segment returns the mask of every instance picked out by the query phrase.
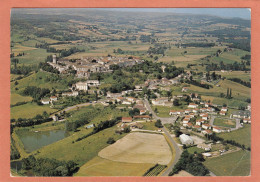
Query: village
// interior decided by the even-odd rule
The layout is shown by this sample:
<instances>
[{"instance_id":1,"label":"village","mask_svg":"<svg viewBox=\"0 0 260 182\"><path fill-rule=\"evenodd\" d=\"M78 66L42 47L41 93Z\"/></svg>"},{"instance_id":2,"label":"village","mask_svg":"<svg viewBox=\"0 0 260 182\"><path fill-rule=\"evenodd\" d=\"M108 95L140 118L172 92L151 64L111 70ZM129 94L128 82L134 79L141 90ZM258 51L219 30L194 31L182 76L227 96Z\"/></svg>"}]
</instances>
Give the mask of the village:
<instances>
[{"instance_id":1,"label":"village","mask_svg":"<svg viewBox=\"0 0 260 182\"><path fill-rule=\"evenodd\" d=\"M188 79L193 76L191 72L186 72L172 79L163 78L159 79L148 80L143 84L136 85L134 90L126 90L119 93L114 93L108 92L105 94L98 89L101 84L99 80L88 80L84 82L77 82L70 88L71 92L64 92L59 96L52 96L49 98L42 98L41 103L45 105L51 104L51 108L55 102L65 97L77 97L81 91L86 92L92 91L91 88L95 88L97 94L101 96L100 99L88 104L97 104L99 103L105 106L113 104L119 109L135 110L134 116L130 117L122 117L121 122L117 124L118 129L117 132L122 132L127 128L133 131L151 131L143 129L142 123L155 122L157 118L153 116L158 113L156 106L161 106L170 108L175 105L178 108L179 102L186 100L187 104L186 109L180 108L175 110L169 110L168 117L161 118L162 120L167 119L166 121L159 121L164 125L168 125L171 133L174 133L173 126L178 126L182 134L179 136L180 146L191 147L196 146L204 150L203 157L209 157L221 155L231 152L223 148L217 152L210 152L212 143L202 138L210 138L215 133L219 133L230 132L242 128L244 124L251 124L251 108L249 104L246 110L236 110L230 113L227 105L218 105L201 99L201 95L197 93L189 93L189 87L182 87L181 90L182 94L174 95L175 94L165 97L160 95L160 91L170 91L170 86L172 85L179 86L181 78ZM111 72L109 66L116 64L121 67L132 66L136 64L143 64L139 59L131 60L124 58L118 58L114 57L107 60L103 58L98 59L93 62L93 58L85 58L82 60L78 60L74 63L62 60L57 62L55 54L53 56L53 62L49 62L49 64L60 71L60 74L66 74L66 70L72 67L77 71L77 76L80 77L85 74L87 79L94 72ZM148 89L152 94L156 95L156 98L147 100L147 95L144 97L140 97L140 93L143 92L143 89ZM219 126L215 124L216 119L235 124L233 126L227 127ZM65 120L60 116L60 112L52 115L52 119L56 122ZM94 123L85 126L87 129L95 127ZM155 133L163 133L163 131L159 128ZM151 110L151 107L144 103L146 102L156 109ZM162 66L163 73L166 67L167 66ZM85 66L84 64L88 62Z\"/></svg>"}]
</instances>

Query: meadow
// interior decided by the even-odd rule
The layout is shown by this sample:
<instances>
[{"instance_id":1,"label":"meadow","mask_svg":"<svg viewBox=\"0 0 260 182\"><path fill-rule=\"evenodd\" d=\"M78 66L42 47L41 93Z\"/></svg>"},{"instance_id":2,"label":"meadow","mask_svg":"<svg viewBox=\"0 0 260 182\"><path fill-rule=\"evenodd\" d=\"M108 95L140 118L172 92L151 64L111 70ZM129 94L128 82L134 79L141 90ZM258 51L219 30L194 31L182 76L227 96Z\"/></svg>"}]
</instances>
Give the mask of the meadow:
<instances>
[{"instance_id":1,"label":"meadow","mask_svg":"<svg viewBox=\"0 0 260 182\"><path fill-rule=\"evenodd\" d=\"M105 159L102 158L97 156L92 159L88 162L82 166L81 166L79 170L74 176L142 176L148 169L154 165L155 164L143 163L137 163L139 164L134 163L118 162Z\"/></svg>"},{"instance_id":2,"label":"meadow","mask_svg":"<svg viewBox=\"0 0 260 182\"><path fill-rule=\"evenodd\" d=\"M243 144L247 147L251 147L251 125L247 124L245 124L244 127L237 130L233 131L229 133L221 133L216 135L218 136L225 139L226 140L233 140L241 144Z\"/></svg>"},{"instance_id":3,"label":"meadow","mask_svg":"<svg viewBox=\"0 0 260 182\"><path fill-rule=\"evenodd\" d=\"M215 118L214 123L214 125L218 126L227 127L235 128L236 124L236 121L231 119L223 118Z\"/></svg>"},{"instance_id":4,"label":"meadow","mask_svg":"<svg viewBox=\"0 0 260 182\"><path fill-rule=\"evenodd\" d=\"M217 157L212 158L208 159L204 162L204 165L211 171L218 176L246 176L250 175L250 160L251 154L249 151L243 150L239 150L241 151L234 152Z\"/></svg>"}]
</instances>

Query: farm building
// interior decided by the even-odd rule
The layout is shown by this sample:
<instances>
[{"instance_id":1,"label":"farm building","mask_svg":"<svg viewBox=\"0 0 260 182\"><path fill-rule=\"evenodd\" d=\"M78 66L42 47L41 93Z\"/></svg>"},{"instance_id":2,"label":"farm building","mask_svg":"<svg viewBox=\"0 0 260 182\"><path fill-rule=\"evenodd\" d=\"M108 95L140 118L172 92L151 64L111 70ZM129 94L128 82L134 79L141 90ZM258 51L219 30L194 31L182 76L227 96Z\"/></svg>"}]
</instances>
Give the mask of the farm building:
<instances>
[{"instance_id":1,"label":"farm building","mask_svg":"<svg viewBox=\"0 0 260 182\"><path fill-rule=\"evenodd\" d=\"M193 141L191 137L185 134L181 134L179 137L179 138L182 143L182 144L189 145L193 144Z\"/></svg>"},{"instance_id":2,"label":"farm building","mask_svg":"<svg viewBox=\"0 0 260 182\"><path fill-rule=\"evenodd\" d=\"M122 123L128 123L132 122L132 117L122 117Z\"/></svg>"},{"instance_id":3,"label":"farm building","mask_svg":"<svg viewBox=\"0 0 260 182\"><path fill-rule=\"evenodd\" d=\"M88 86L87 82L77 82L75 85L77 90L81 90L85 91L88 90Z\"/></svg>"},{"instance_id":4,"label":"farm building","mask_svg":"<svg viewBox=\"0 0 260 182\"><path fill-rule=\"evenodd\" d=\"M43 98L41 101L42 104L47 105L45 104L50 104L50 99L48 98Z\"/></svg>"}]
</instances>

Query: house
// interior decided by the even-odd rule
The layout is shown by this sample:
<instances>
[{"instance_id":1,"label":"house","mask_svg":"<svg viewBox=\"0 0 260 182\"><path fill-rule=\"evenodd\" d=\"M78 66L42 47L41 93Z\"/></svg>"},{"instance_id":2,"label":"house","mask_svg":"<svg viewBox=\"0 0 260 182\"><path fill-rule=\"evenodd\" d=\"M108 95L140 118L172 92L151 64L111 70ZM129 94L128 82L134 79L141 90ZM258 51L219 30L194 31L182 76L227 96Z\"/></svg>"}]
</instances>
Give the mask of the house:
<instances>
[{"instance_id":1,"label":"house","mask_svg":"<svg viewBox=\"0 0 260 182\"><path fill-rule=\"evenodd\" d=\"M140 115L142 115L146 113L146 110L140 110Z\"/></svg>"},{"instance_id":2,"label":"house","mask_svg":"<svg viewBox=\"0 0 260 182\"><path fill-rule=\"evenodd\" d=\"M195 125L194 124L193 129L195 129L195 130L200 132L201 131L201 127L199 125Z\"/></svg>"},{"instance_id":3,"label":"house","mask_svg":"<svg viewBox=\"0 0 260 182\"><path fill-rule=\"evenodd\" d=\"M186 124L191 120L189 118L185 118L184 120L183 118L183 123Z\"/></svg>"},{"instance_id":4,"label":"house","mask_svg":"<svg viewBox=\"0 0 260 182\"><path fill-rule=\"evenodd\" d=\"M200 110L196 108L192 110L194 114L195 113L198 113L199 111Z\"/></svg>"},{"instance_id":5,"label":"house","mask_svg":"<svg viewBox=\"0 0 260 182\"><path fill-rule=\"evenodd\" d=\"M245 111L238 110L240 111L235 111L232 113L234 118L251 118L251 112L247 110Z\"/></svg>"},{"instance_id":6,"label":"house","mask_svg":"<svg viewBox=\"0 0 260 182\"><path fill-rule=\"evenodd\" d=\"M184 111L177 111L177 114L180 115L184 113Z\"/></svg>"},{"instance_id":7,"label":"house","mask_svg":"<svg viewBox=\"0 0 260 182\"><path fill-rule=\"evenodd\" d=\"M193 124L189 122L185 124L183 124L184 127L191 128L193 127Z\"/></svg>"},{"instance_id":8,"label":"house","mask_svg":"<svg viewBox=\"0 0 260 182\"><path fill-rule=\"evenodd\" d=\"M226 115L226 112L221 110L219 113L221 115Z\"/></svg>"},{"instance_id":9,"label":"house","mask_svg":"<svg viewBox=\"0 0 260 182\"><path fill-rule=\"evenodd\" d=\"M203 130L201 133L205 135L212 135L213 132L210 130Z\"/></svg>"},{"instance_id":10,"label":"house","mask_svg":"<svg viewBox=\"0 0 260 182\"><path fill-rule=\"evenodd\" d=\"M79 94L79 92L77 91L74 91L70 92L66 92L62 93L62 95L63 97L68 96L78 96Z\"/></svg>"},{"instance_id":11,"label":"house","mask_svg":"<svg viewBox=\"0 0 260 182\"><path fill-rule=\"evenodd\" d=\"M55 96L51 96L50 99L51 103L53 101L57 101L57 97Z\"/></svg>"},{"instance_id":12,"label":"house","mask_svg":"<svg viewBox=\"0 0 260 182\"><path fill-rule=\"evenodd\" d=\"M207 108L200 108L200 112L206 112L207 110Z\"/></svg>"},{"instance_id":13,"label":"house","mask_svg":"<svg viewBox=\"0 0 260 182\"><path fill-rule=\"evenodd\" d=\"M88 90L88 86L87 82L77 82L75 85L77 90L81 90L86 91Z\"/></svg>"},{"instance_id":14,"label":"house","mask_svg":"<svg viewBox=\"0 0 260 182\"><path fill-rule=\"evenodd\" d=\"M99 80L87 80L87 85L91 87L94 86L99 86L100 84Z\"/></svg>"},{"instance_id":15,"label":"house","mask_svg":"<svg viewBox=\"0 0 260 182\"><path fill-rule=\"evenodd\" d=\"M179 137L179 138L182 143L182 144L189 145L193 144L194 143L191 137L185 134L181 134Z\"/></svg>"},{"instance_id":16,"label":"house","mask_svg":"<svg viewBox=\"0 0 260 182\"><path fill-rule=\"evenodd\" d=\"M155 105L165 105L165 102L168 102L168 98L167 97L163 97L161 98L157 98L159 99L152 100L152 104Z\"/></svg>"},{"instance_id":17,"label":"house","mask_svg":"<svg viewBox=\"0 0 260 182\"><path fill-rule=\"evenodd\" d=\"M211 125L207 124L202 124L202 128L206 130L209 129L211 129Z\"/></svg>"},{"instance_id":18,"label":"house","mask_svg":"<svg viewBox=\"0 0 260 182\"><path fill-rule=\"evenodd\" d=\"M132 103L136 101L137 100L133 97L126 97L126 99Z\"/></svg>"},{"instance_id":19,"label":"house","mask_svg":"<svg viewBox=\"0 0 260 182\"><path fill-rule=\"evenodd\" d=\"M122 117L122 123L128 123L132 122L132 117Z\"/></svg>"},{"instance_id":20,"label":"house","mask_svg":"<svg viewBox=\"0 0 260 182\"><path fill-rule=\"evenodd\" d=\"M202 123L201 121L196 121L196 125L200 126Z\"/></svg>"},{"instance_id":21,"label":"house","mask_svg":"<svg viewBox=\"0 0 260 182\"><path fill-rule=\"evenodd\" d=\"M169 115L177 115L177 111L173 110L170 110Z\"/></svg>"},{"instance_id":22,"label":"house","mask_svg":"<svg viewBox=\"0 0 260 182\"><path fill-rule=\"evenodd\" d=\"M227 107L223 107L222 106L221 111L227 112L228 108L227 110Z\"/></svg>"},{"instance_id":23,"label":"house","mask_svg":"<svg viewBox=\"0 0 260 182\"><path fill-rule=\"evenodd\" d=\"M95 124L91 124L84 127L87 129L95 127Z\"/></svg>"},{"instance_id":24,"label":"house","mask_svg":"<svg viewBox=\"0 0 260 182\"><path fill-rule=\"evenodd\" d=\"M48 104L50 104L50 99L48 98L43 98L42 100L41 98L41 103L45 105Z\"/></svg>"},{"instance_id":25,"label":"house","mask_svg":"<svg viewBox=\"0 0 260 182\"><path fill-rule=\"evenodd\" d=\"M243 121L245 123L251 123L251 119L249 118L244 118Z\"/></svg>"},{"instance_id":26,"label":"house","mask_svg":"<svg viewBox=\"0 0 260 182\"><path fill-rule=\"evenodd\" d=\"M183 87L182 90L182 92L187 92L189 90L188 87Z\"/></svg>"},{"instance_id":27,"label":"house","mask_svg":"<svg viewBox=\"0 0 260 182\"><path fill-rule=\"evenodd\" d=\"M123 100L122 104L129 105L133 104L131 102L127 100Z\"/></svg>"},{"instance_id":28,"label":"house","mask_svg":"<svg viewBox=\"0 0 260 182\"><path fill-rule=\"evenodd\" d=\"M205 106L206 108L211 106L213 104L211 103L205 103Z\"/></svg>"},{"instance_id":29,"label":"house","mask_svg":"<svg viewBox=\"0 0 260 182\"><path fill-rule=\"evenodd\" d=\"M186 109L185 112L185 114L189 114L192 110L190 109Z\"/></svg>"},{"instance_id":30,"label":"house","mask_svg":"<svg viewBox=\"0 0 260 182\"><path fill-rule=\"evenodd\" d=\"M197 108L198 106L198 105L194 103L190 103L188 107L189 108Z\"/></svg>"},{"instance_id":31,"label":"house","mask_svg":"<svg viewBox=\"0 0 260 182\"><path fill-rule=\"evenodd\" d=\"M207 110L209 112L214 112L216 110L214 108L210 107L208 107Z\"/></svg>"},{"instance_id":32,"label":"house","mask_svg":"<svg viewBox=\"0 0 260 182\"><path fill-rule=\"evenodd\" d=\"M201 116L203 120L207 120L208 118L208 114L205 114Z\"/></svg>"},{"instance_id":33,"label":"house","mask_svg":"<svg viewBox=\"0 0 260 182\"><path fill-rule=\"evenodd\" d=\"M135 118L133 119L140 119L149 120L151 117L148 115L138 115L133 117Z\"/></svg>"},{"instance_id":34,"label":"house","mask_svg":"<svg viewBox=\"0 0 260 182\"><path fill-rule=\"evenodd\" d=\"M220 133L222 132L222 129L218 127L214 126L213 128L213 132Z\"/></svg>"},{"instance_id":35,"label":"house","mask_svg":"<svg viewBox=\"0 0 260 182\"><path fill-rule=\"evenodd\" d=\"M195 114L194 113L190 113L189 117L190 116L192 118L196 117L195 116Z\"/></svg>"}]
</instances>

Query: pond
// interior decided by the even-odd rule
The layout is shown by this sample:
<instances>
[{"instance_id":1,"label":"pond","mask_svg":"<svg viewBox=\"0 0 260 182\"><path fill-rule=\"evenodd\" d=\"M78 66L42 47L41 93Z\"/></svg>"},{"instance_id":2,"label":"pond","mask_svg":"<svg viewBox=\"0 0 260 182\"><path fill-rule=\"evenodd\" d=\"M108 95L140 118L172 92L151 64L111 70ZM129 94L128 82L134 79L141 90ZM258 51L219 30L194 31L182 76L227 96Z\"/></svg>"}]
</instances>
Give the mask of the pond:
<instances>
[{"instance_id":1,"label":"pond","mask_svg":"<svg viewBox=\"0 0 260 182\"><path fill-rule=\"evenodd\" d=\"M61 130L43 131L35 131L23 130L19 130L16 132L22 142L24 146L25 151L29 153L42 147L53 143L62 139L70 135L65 130Z\"/></svg>"}]
</instances>

